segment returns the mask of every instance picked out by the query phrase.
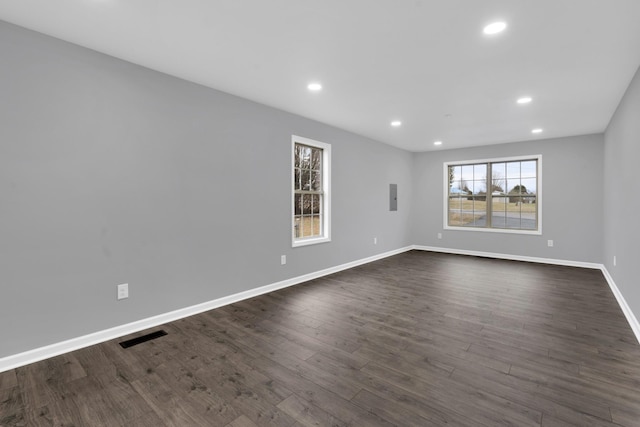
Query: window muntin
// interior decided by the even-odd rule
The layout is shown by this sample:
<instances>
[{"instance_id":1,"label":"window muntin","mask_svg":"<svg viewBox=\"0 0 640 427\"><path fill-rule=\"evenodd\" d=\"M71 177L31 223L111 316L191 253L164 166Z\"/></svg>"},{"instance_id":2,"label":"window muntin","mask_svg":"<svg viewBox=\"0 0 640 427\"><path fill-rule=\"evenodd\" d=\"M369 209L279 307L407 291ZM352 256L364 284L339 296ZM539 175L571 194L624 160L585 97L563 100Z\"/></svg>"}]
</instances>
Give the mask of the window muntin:
<instances>
[{"instance_id":1,"label":"window muntin","mask_svg":"<svg viewBox=\"0 0 640 427\"><path fill-rule=\"evenodd\" d=\"M297 246L330 241L330 220L329 215L330 200L329 196L330 182L330 145L305 138L293 136L293 195L292 238L293 246Z\"/></svg>"},{"instance_id":2,"label":"window muntin","mask_svg":"<svg viewBox=\"0 0 640 427\"><path fill-rule=\"evenodd\" d=\"M444 227L448 229L472 229L486 231L498 231L537 234L541 234L540 201L540 173L541 155L515 158L445 163L445 222Z\"/></svg>"}]
</instances>

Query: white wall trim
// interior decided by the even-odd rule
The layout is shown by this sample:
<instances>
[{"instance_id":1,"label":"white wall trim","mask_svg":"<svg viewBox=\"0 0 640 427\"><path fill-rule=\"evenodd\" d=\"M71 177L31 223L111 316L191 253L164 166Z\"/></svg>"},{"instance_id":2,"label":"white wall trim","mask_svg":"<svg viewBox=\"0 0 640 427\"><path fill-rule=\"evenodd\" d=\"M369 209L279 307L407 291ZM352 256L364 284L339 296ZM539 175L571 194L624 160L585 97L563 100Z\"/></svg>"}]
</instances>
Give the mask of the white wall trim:
<instances>
[{"instance_id":1,"label":"white wall trim","mask_svg":"<svg viewBox=\"0 0 640 427\"><path fill-rule=\"evenodd\" d=\"M412 249L427 251L474 256L520 261L557 265L569 266L596 269L600 269L602 265L597 263L593 263L576 261L526 256L488 252L458 249L443 248L426 246L414 245Z\"/></svg>"},{"instance_id":2,"label":"white wall trim","mask_svg":"<svg viewBox=\"0 0 640 427\"><path fill-rule=\"evenodd\" d=\"M601 270L620 307L637 339L640 344L640 323L629 306L606 268L603 264L567 260L563 260L506 254L466 250L414 245L411 249L444 253L476 256L483 257L539 263L596 269Z\"/></svg>"},{"instance_id":3,"label":"white wall trim","mask_svg":"<svg viewBox=\"0 0 640 427\"><path fill-rule=\"evenodd\" d=\"M601 270L611 289L629 324L636 337L639 344L640 342L640 323L628 305L624 297L618 288L613 279L604 265L602 265Z\"/></svg>"},{"instance_id":4,"label":"white wall trim","mask_svg":"<svg viewBox=\"0 0 640 427\"><path fill-rule=\"evenodd\" d=\"M412 245L318 271L249 290L170 312L67 340L6 357L0 359L0 373L9 370L103 342L204 312L220 307L298 284L361 265L412 250L418 250L521 261L596 269L601 270L637 339L640 344L640 323L630 308L605 266L601 264L575 261L466 250L435 247L416 245Z\"/></svg>"},{"instance_id":5,"label":"white wall trim","mask_svg":"<svg viewBox=\"0 0 640 427\"><path fill-rule=\"evenodd\" d=\"M291 166L291 222L291 231L292 247L297 247L329 242L331 241L331 197L332 193L331 186L331 144L310 139L294 135L292 135ZM322 235L311 238L296 238L295 233L295 158L295 148L296 144L302 144L322 150L322 186L324 194L322 198L322 214L325 219L321 222L323 228Z\"/></svg>"},{"instance_id":6,"label":"white wall trim","mask_svg":"<svg viewBox=\"0 0 640 427\"><path fill-rule=\"evenodd\" d=\"M411 250L413 246L408 246L347 263L249 290L203 303L180 309L126 324L38 348L13 355L0 358L0 372L6 371L93 345L187 317L240 301L288 287L351 268Z\"/></svg>"},{"instance_id":7,"label":"white wall trim","mask_svg":"<svg viewBox=\"0 0 640 427\"><path fill-rule=\"evenodd\" d=\"M536 172L537 188L537 228L533 230L483 227L451 226L448 224L449 208L449 185L444 185L443 200L443 229L447 230L464 231L517 234L528 235L542 235L542 162L542 154L535 155L497 158L457 161L447 161L443 162L443 183L449 182L449 166L477 164L485 164L515 161L537 160Z\"/></svg>"}]
</instances>

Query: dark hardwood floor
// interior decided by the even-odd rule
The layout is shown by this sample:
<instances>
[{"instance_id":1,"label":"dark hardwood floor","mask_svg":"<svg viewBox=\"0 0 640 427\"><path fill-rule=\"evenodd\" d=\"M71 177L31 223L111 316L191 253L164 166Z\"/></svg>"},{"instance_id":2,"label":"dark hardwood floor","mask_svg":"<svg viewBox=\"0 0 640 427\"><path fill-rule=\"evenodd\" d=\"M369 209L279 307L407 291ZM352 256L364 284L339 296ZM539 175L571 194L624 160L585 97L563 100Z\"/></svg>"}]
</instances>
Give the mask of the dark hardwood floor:
<instances>
[{"instance_id":1,"label":"dark hardwood floor","mask_svg":"<svg viewBox=\"0 0 640 427\"><path fill-rule=\"evenodd\" d=\"M161 326L169 335L125 349L117 344L125 337L0 374L0 425L5 426L317 426L499 426L640 426L640 347L600 271L585 269L413 251Z\"/></svg>"}]
</instances>

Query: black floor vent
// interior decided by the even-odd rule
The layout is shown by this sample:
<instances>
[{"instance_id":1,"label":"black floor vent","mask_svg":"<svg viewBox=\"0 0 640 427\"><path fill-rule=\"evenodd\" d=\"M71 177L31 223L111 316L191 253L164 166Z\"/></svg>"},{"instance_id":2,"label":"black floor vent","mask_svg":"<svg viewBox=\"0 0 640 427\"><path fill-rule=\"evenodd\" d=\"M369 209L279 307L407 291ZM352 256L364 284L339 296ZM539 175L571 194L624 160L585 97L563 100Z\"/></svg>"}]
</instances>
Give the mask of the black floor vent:
<instances>
[{"instance_id":1,"label":"black floor vent","mask_svg":"<svg viewBox=\"0 0 640 427\"><path fill-rule=\"evenodd\" d=\"M124 341L119 343L122 348L128 348L163 336L168 335L167 331L162 330L158 330L160 331L153 332L139 337Z\"/></svg>"}]
</instances>

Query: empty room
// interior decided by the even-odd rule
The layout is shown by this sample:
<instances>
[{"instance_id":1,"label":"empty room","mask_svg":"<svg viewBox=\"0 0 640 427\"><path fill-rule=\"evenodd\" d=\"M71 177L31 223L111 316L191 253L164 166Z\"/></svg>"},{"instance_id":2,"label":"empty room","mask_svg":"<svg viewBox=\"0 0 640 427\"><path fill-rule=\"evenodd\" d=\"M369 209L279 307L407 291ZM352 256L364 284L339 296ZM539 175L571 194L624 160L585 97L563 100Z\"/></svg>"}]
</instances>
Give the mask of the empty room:
<instances>
[{"instance_id":1,"label":"empty room","mask_svg":"<svg viewBox=\"0 0 640 427\"><path fill-rule=\"evenodd\" d=\"M640 285L634 263L640 262L640 198L634 195L640 148L640 2L636 0L346 0L301 1L285 0L9 0L0 2L0 426L640 426Z\"/></svg>"}]
</instances>

